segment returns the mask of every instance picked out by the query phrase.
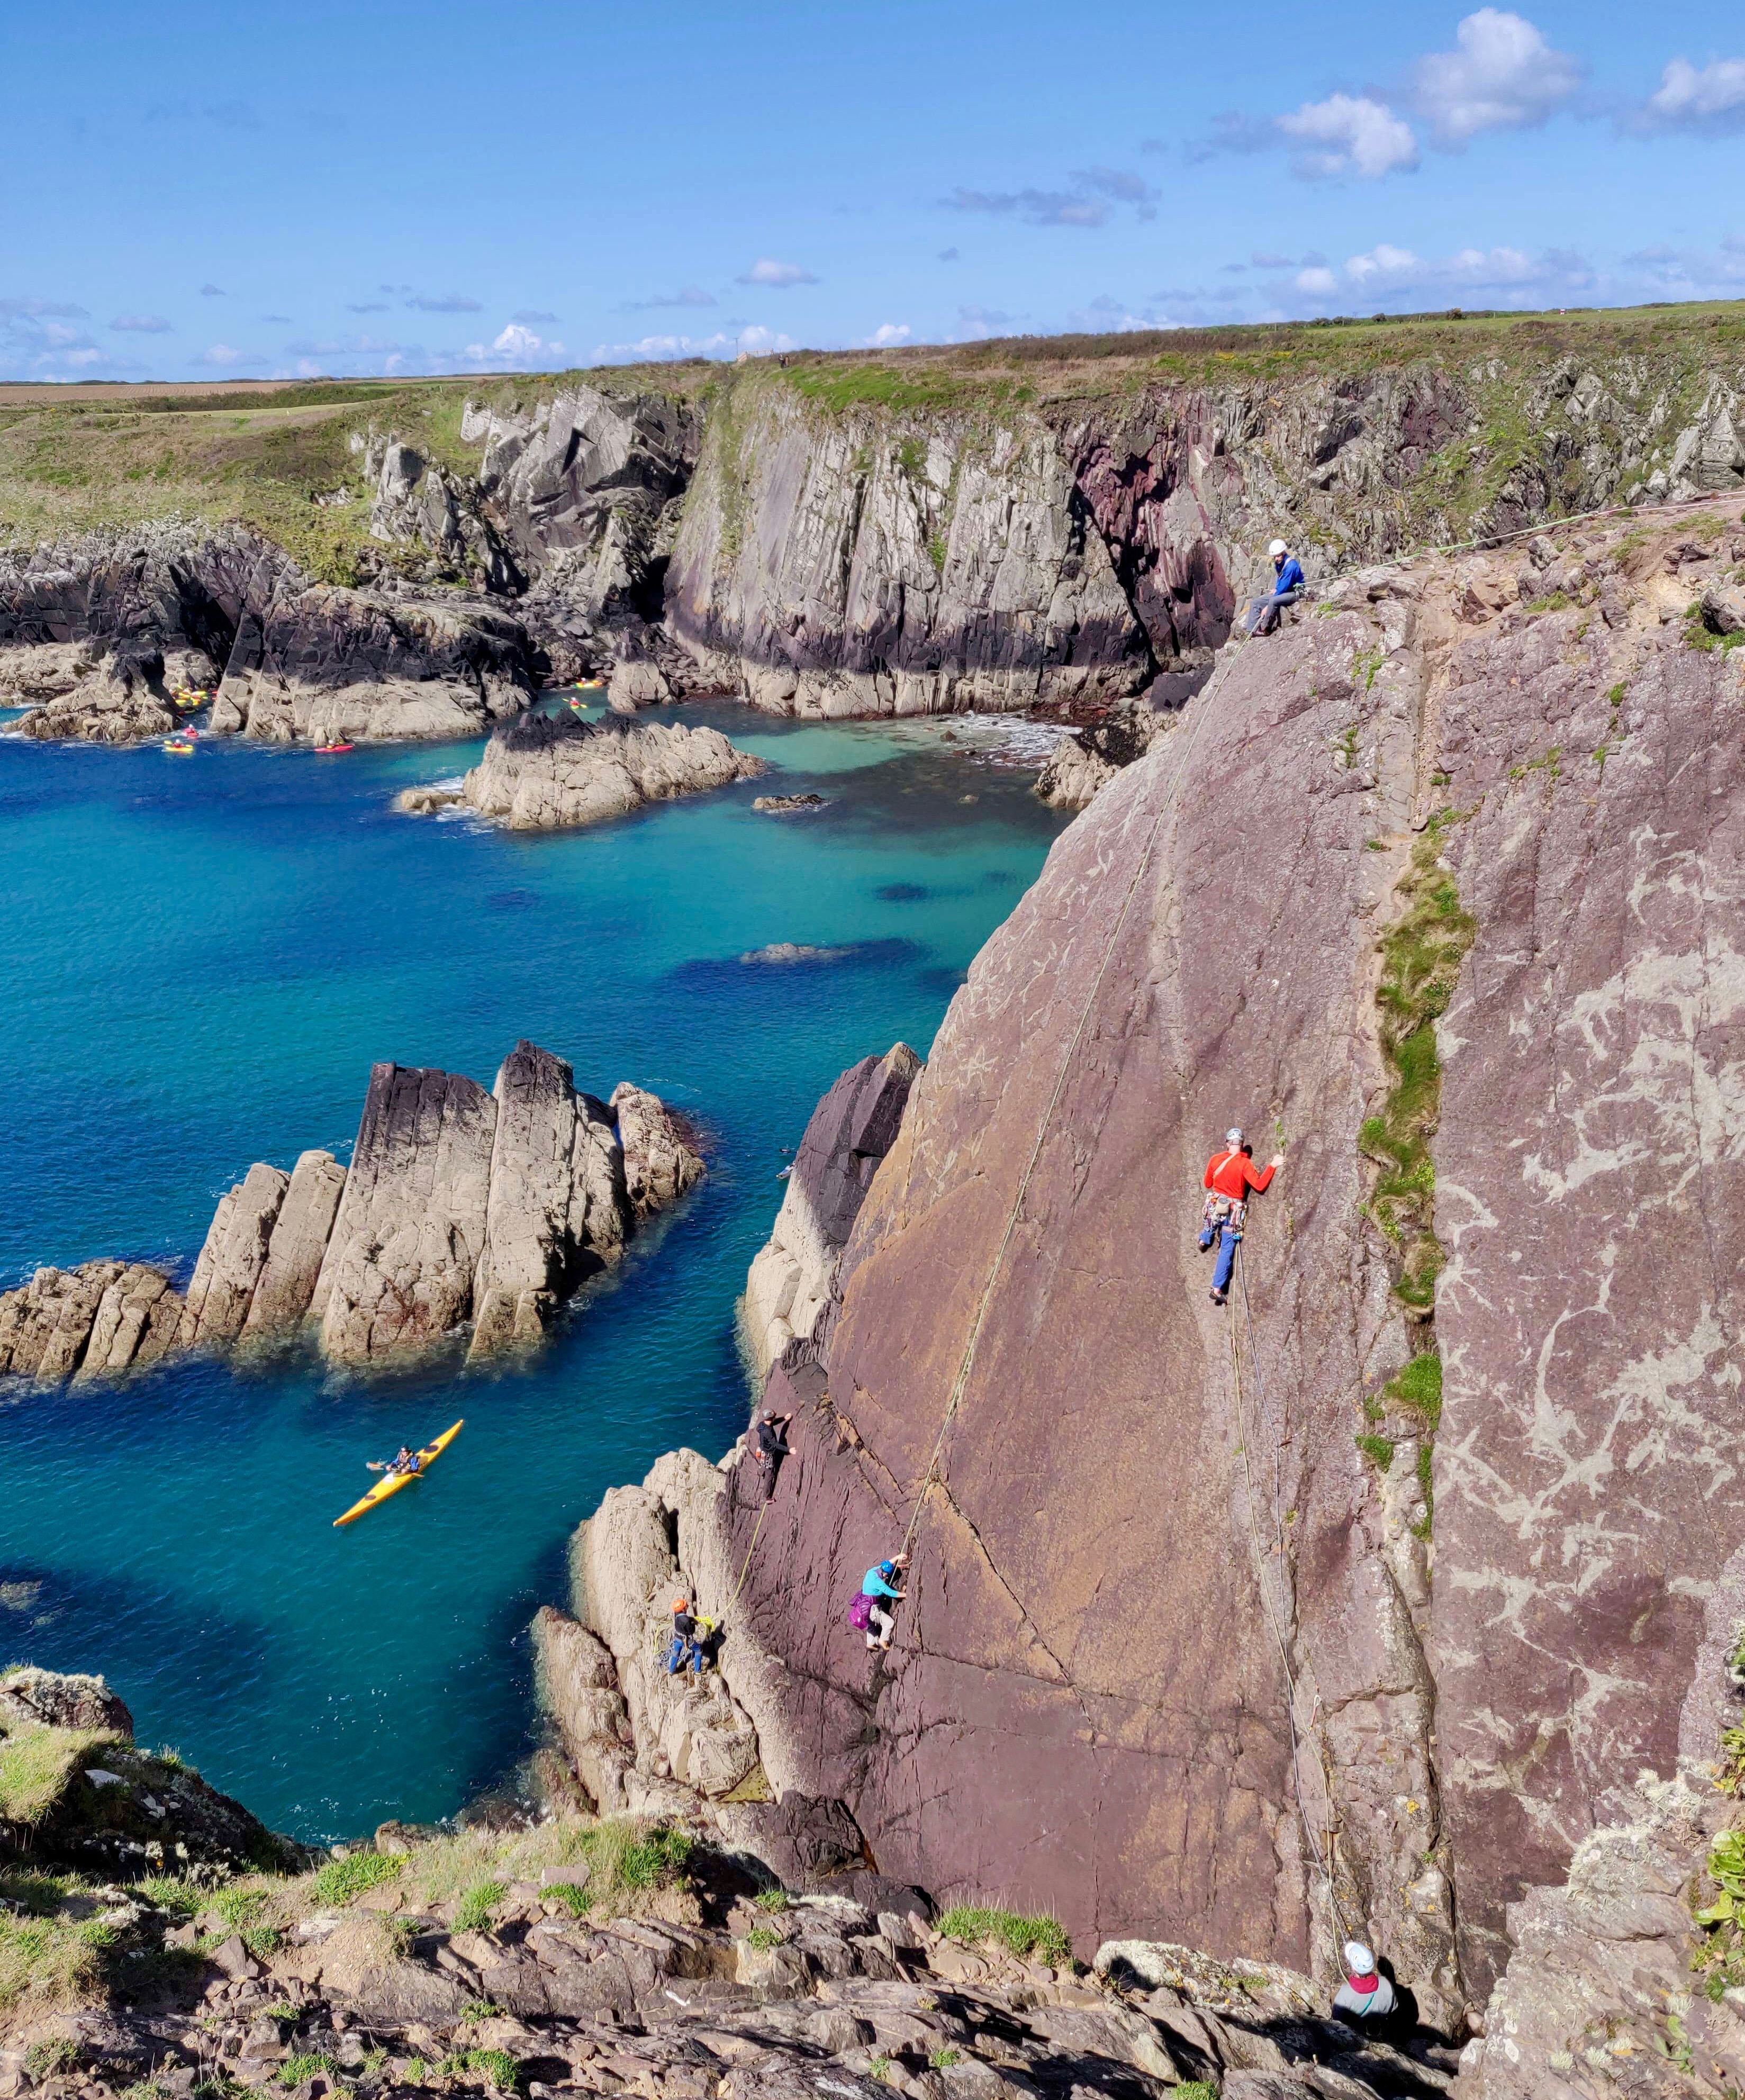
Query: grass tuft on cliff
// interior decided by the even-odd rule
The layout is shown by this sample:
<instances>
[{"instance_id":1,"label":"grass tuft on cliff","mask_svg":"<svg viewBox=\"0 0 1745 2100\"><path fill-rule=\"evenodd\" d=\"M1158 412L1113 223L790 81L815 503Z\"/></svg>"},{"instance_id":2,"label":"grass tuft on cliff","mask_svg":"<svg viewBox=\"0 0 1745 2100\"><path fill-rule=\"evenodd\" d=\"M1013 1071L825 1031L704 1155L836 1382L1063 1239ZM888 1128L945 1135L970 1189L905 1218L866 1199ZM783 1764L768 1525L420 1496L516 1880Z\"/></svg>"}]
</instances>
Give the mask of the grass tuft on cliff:
<instances>
[{"instance_id":1,"label":"grass tuft on cliff","mask_svg":"<svg viewBox=\"0 0 1745 2100\"><path fill-rule=\"evenodd\" d=\"M997 1944L1020 1958L1036 1958L1058 1967L1071 1961L1071 1941L1058 1919L1048 1915L1026 1916L997 1906L960 1906L948 1910L938 1922L940 1935L970 1944L985 1942Z\"/></svg>"},{"instance_id":2,"label":"grass tuft on cliff","mask_svg":"<svg viewBox=\"0 0 1745 2100\"><path fill-rule=\"evenodd\" d=\"M0 1820L33 1828L51 1815L95 1749L119 1740L109 1733L46 1727L18 1727L0 1740Z\"/></svg>"}]
</instances>

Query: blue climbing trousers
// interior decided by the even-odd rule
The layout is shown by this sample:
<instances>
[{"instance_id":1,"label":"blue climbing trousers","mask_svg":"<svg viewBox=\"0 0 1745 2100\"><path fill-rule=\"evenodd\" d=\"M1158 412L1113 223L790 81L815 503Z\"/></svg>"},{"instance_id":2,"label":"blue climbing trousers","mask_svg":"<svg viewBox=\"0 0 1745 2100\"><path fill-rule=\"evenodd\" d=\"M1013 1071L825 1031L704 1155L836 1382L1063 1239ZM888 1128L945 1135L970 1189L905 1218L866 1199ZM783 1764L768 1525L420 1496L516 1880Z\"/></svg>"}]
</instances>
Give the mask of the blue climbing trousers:
<instances>
[{"instance_id":1,"label":"blue climbing trousers","mask_svg":"<svg viewBox=\"0 0 1745 2100\"><path fill-rule=\"evenodd\" d=\"M700 1648L693 1641L676 1635L672 1639L666 1662L667 1674L671 1674L682 1670L688 1659L694 1674L700 1677L704 1661Z\"/></svg>"},{"instance_id":2,"label":"blue climbing trousers","mask_svg":"<svg viewBox=\"0 0 1745 2100\"><path fill-rule=\"evenodd\" d=\"M1198 1243L1203 1251L1212 1246L1214 1234L1218 1236L1219 1251L1215 1265L1212 1288L1221 1294L1227 1291L1231 1278L1236 1250L1242 1237L1242 1233L1227 1222L1220 1224L1208 1222L1204 1226Z\"/></svg>"}]
</instances>

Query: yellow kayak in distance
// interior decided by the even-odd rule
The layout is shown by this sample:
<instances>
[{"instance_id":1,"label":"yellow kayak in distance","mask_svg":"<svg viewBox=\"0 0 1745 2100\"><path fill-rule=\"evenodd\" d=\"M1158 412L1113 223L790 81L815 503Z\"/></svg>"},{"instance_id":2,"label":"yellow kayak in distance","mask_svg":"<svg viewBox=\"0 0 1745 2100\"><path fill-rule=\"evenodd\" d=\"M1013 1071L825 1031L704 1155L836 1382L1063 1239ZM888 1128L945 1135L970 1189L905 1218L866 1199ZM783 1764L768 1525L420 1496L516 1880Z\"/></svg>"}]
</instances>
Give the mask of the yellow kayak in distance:
<instances>
[{"instance_id":1,"label":"yellow kayak in distance","mask_svg":"<svg viewBox=\"0 0 1745 2100\"><path fill-rule=\"evenodd\" d=\"M389 1474L377 1483L358 1501L333 1522L335 1529L348 1524L418 1478L457 1436L464 1425L464 1417L417 1452L418 1471Z\"/></svg>"}]
</instances>

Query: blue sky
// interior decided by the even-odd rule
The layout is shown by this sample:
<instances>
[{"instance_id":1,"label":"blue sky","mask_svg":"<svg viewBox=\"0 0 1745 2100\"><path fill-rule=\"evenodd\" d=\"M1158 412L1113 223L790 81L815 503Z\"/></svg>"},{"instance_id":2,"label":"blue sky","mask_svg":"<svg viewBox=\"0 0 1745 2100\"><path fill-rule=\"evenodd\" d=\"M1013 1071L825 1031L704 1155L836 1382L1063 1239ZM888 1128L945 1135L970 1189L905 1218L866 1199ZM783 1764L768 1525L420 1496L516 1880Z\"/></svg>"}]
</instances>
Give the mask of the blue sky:
<instances>
[{"instance_id":1,"label":"blue sky","mask_svg":"<svg viewBox=\"0 0 1745 2100\"><path fill-rule=\"evenodd\" d=\"M637 358L1372 311L1745 296L1745 21L1736 4L1534 5L1522 11L1337 1L1298 9L965 0L877 0L833 16L815 5L448 3L89 0L73 14L14 0L0 22L7 165L0 192L0 379L525 370Z\"/></svg>"}]
</instances>

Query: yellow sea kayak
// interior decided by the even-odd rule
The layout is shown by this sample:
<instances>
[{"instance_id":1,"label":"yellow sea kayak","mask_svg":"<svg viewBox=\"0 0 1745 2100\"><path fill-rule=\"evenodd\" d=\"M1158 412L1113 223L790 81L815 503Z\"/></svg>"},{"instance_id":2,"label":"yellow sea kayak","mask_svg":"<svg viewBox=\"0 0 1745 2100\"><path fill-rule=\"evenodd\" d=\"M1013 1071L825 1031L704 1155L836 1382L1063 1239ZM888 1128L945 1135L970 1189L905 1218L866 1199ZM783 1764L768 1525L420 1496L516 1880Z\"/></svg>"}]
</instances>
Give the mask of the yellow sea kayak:
<instances>
[{"instance_id":1,"label":"yellow sea kayak","mask_svg":"<svg viewBox=\"0 0 1745 2100\"><path fill-rule=\"evenodd\" d=\"M417 1478L448 1446L464 1427L464 1419L459 1420L417 1454L419 1471L387 1474L334 1522L335 1529L349 1524L395 1493Z\"/></svg>"}]
</instances>

